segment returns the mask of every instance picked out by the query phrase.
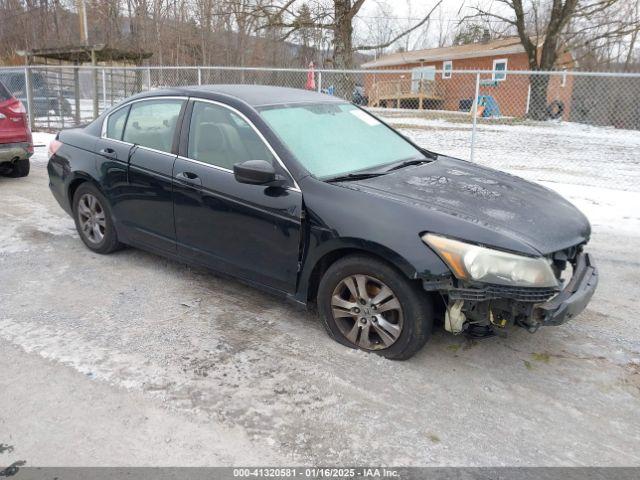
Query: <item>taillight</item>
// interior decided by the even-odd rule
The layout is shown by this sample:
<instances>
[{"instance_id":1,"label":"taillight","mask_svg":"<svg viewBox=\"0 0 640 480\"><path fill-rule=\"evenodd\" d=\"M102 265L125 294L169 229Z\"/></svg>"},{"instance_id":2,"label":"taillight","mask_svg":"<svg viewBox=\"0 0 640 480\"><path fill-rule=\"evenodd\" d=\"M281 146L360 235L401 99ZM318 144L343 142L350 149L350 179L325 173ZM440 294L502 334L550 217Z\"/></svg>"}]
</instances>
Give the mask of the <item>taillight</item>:
<instances>
[{"instance_id":1,"label":"taillight","mask_svg":"<svg viewBox=\"0 0 640 480\"><path fill-rule=\"evenodd\" d=\"M2 118L7 118L11 121L17 124L22 124L26 125L27 121L27 112L23 105L18 99L12 99L3 105L3 109L5 114Z\"/></svg>"},{"instance_id":2,"label":"taillight","mask_svg":"<svg viewBox=\"0 0 640 480\"><path fill-rule=\"evenodd\" d=\"M12 113L19 114L26 114L27 112L24 106L21 101L15 101L17 102L10 104L12 105L7 106L7 110L11 111Z\"/></svg>"},{"instance_id":3,"label":"taillight","mask_svg":"<svg viewBox=\"0 0 640 480\"><path fill-rule=\"evenodd\" d=\"M64 144L58 140L54 139L49 143L48 150L48 156L51 157L56 154L59 149L59 148Z\"/></svg>"}]
</instances>

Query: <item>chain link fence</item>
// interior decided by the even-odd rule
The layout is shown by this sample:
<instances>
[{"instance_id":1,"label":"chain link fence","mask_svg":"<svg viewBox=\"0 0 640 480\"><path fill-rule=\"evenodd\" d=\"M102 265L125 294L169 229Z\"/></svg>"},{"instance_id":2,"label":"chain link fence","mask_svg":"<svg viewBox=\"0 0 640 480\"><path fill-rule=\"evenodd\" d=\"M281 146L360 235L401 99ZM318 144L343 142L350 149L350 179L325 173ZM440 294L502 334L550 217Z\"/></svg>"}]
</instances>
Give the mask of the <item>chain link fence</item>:
<instances>
[{"instance_id":1,"label":"chain link fence","mask_svg":"<svg viewBox=\"0 0 640 480\"><path fill-rule=\"evenodd\" d=\"M259 84L311 89L340 97L371 110L421 145L436 152L463 158L537 180L572 183L601 186L640 191L640 74L598 73L559 71L555 72L438 70L424 67L410 70L324 70L224 67L105 67L37 66L24 68L0 68L0 81L26 105L33 128L53 131L86 123L127 97L139 92L175 86L217 84Z\"/></svg>"}]
</instances>

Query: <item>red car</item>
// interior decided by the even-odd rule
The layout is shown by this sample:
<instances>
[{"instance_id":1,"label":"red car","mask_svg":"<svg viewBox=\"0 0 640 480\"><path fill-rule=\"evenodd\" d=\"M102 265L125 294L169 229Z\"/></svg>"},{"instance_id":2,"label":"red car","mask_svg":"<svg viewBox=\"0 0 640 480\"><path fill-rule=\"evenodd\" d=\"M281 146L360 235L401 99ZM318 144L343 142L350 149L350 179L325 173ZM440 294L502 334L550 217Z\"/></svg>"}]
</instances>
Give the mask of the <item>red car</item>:
<instances>
[{"instance_id":1,"label":"red car","mask_svg":"<svg viewBox=\"0 0 640 480\"><path fill-rule=\"evenodd\" d=\"M23 177L29 175L30 165L29 159L33 153L33 141L27 118L27 114L23 104L10 93L2 83L0 83L0 174L12 177Z\"/></svg>"}]
</instances>

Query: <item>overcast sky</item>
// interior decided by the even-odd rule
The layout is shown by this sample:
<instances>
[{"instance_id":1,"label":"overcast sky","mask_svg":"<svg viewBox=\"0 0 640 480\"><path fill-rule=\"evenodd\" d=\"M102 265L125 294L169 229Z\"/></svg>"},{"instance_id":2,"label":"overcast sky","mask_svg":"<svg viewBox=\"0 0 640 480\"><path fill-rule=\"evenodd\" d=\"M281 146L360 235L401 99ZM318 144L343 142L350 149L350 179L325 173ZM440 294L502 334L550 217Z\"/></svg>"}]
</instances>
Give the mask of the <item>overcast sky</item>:
<instances>
[{"instance_id":1,"label":"overcast sky","mask_svg":"<svg viewBox=\"0 0 640 480\"><path fill-rule=\"evenodd\" d=\"M397 32L420 21L431 10L438 0L368 0L364 5L358 16L356 31L357 36L365 38L371 25L381 20L379 4L385 5L386 9L394 20ZM417 31L409 37L409 48L421 48L437 46L440 27L454 31L460 18L469 12L468 5L477 5L478 0L465 1L443 0L439 8L432 14L431 21L426 36ZM406 40L393 47L407 44Z\"/></svg>"},{"instance_id":2,"label":"overcast sky","mask_svg":"<svg viewBox=\"0 0 640 480\"><path fill-rule=\"evenodd\" d=\"M400 45L412 49L437 47L439 42L441 30L447 33L445 37L445 44L450 45L457 29L461 18L475 13L474 7L480 6L484 8L510 16L509 9L494 0L443 0L437 10L432 14L429 27L426 31L422 28L412 33L408 38L396 43L386 51L397 49ZM375 23L381 21L379 5L384 5L393 21L391 25L397 33L417 23L437 4L437 0L367 0L356 19L356 36L361 44L372 44L371 39L367 37ZM491 20L497 24L499 20Z\"/></svg>"},{"instance_id":3,"label":"overcast sky","mask_svg":"<svg viewBox=\"0 0 640 480\"><path fill-rule=\"evenodd\" d=\"M420 19L438 2L434 0L385 0L367 0L364 5L361 11L361 16L374 15L376 10L376 4L380 3L384 3L388 4L396 17L415 17L416 20ZM470 4L470 1L443 0L441 8L445 16L451 15L451 18L457 18L457 12L461 6Z\"/></svg>"}]
</instances>

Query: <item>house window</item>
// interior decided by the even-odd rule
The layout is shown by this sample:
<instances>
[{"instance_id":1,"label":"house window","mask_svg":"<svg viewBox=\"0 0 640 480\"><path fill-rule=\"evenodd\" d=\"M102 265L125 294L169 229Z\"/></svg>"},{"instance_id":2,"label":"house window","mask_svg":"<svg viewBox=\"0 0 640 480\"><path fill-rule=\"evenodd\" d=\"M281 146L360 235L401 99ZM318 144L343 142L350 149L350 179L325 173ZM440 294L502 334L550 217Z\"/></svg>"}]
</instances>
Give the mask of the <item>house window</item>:
<instances>
[{"instance_id":1,"label":"house window","mask_svg":"<svg viewBox=\"0 0 640 480\"><path fill-rule=\"evenodd\" d=\"M412 93L417 93L421 88L424 89L427 83L434 80L436 71L434 66L428 66L426 67L421 67L412 69L412 73L411 78L412 79L411 88Z\"/></svg>"},{"instance_id":2,"label":"house window","mask_svg":"<svg viewBox=\"0 0 640 480\"><path fill-rule=\"evenodd\" d=\"M507 59L494 59L493 64L492 81L504 81L506 78L507 63Z\"/></svg>"},{"instance_id":3,"label":"house window","mask_svg":"<svg viewBox=\"0 0 640 480\"><path fill-rule=\"evenodd\" d=\"M443 64L442 77L443 79L447 79L451 78L452 74L452 61L444 61Z\"/></svg>"}]
</instances>

